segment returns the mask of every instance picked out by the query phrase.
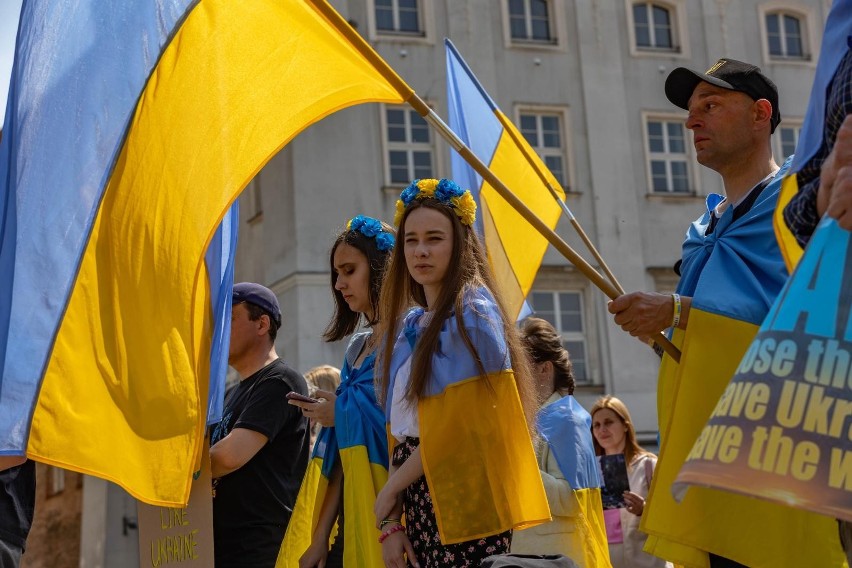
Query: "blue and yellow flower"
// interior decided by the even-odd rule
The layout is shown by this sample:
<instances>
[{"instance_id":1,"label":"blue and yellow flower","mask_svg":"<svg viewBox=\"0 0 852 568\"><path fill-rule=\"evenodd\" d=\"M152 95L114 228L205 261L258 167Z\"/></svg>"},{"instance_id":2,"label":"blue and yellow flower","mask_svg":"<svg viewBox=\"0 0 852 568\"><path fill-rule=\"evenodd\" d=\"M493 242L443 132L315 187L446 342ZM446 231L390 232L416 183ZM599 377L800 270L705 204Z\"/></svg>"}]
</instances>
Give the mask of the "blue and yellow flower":
<instances>
[{"instance_id":1,"label":"blue and yellow flower","mask_svg":"<svg viewBox=\"0 0 852 568\"><path fill-rule=\"evenodd\" d=\"M397 201L394 222L395 226L399 226L407 206L416 199L434 198L441 203L452 208L463 224L470 226L475 222L477 205L470 191L463 189L453 181L448 179L416 179L400 193L400 197Z\"/></svg>"}]
</instances>

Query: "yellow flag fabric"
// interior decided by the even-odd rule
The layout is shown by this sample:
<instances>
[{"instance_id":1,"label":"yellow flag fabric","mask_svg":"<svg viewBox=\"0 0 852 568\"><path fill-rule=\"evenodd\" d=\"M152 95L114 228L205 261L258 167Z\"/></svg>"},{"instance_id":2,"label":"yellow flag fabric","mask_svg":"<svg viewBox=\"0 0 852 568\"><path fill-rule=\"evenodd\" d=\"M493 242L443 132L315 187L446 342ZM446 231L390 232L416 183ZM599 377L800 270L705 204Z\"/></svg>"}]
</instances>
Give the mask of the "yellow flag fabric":
<instances>
[{"instance_id":1,"label":"yellow flag fabric","mask_svg":"<svg viewBox=\"0 0 852 568\"><path fill-rule=\"evenodd\" d=\"M429 488L432 494L441 540L446 545L489 536L506 530L536 525L550 519L550 513L519 398L513 373L509 370L490 374L488 382L477 377L456 382L437 395L423 398L418 401L421 456ZM447 416L456 417L471 416L470 420L446 421Z\"/></svg>"},{"instance_id":2,"label":"yellow flag fabric","mask_svg":"<svg viewBox=\"0 0 852 568\"><path fill-rule=\"evenodd\" d=\"M674 500L670 488L693 445L704 427L758 329L757 325L692 308L686 333L677 330L672 339L682 352L680 365L665 357L660 373L658 392L658 406L662 447L640 529L649 534L644 551L690 568L709 568L708 551L752 567L779 568L813 566L841 566L844 562L837 543L837 528L833 519L742 495L692 486L679 504Z\"/></svg>"},{"instance_id":3,"label":"yellow flag fabric","mask_svg":"<svg viewBox=\"0 0 852 568\"><path fill-rule=\"evenodd\" d=\"M314 456L310 461L299 492L276 563L276 568L297 567L299 559L309 547L314 529L318 521L322 503L327 490L329 480L322 473L323 459Z\"/></svg>"},{"instance_id":4,"label":"yellow flag fabric","mask_svg":"<svg viewBox=\"0 0 852 568\"><path fill-rule=\"evenodd\" d=\"M803 254L803 249L789 229L783 217L783 212L786 206L798 192L798 185L797 176L795 174L787 176L782 183L781 189L778 200L778 204L773 217L773 225L780 250L785 261L788 270L791 274Z\"/></svg>"},{"instance_id":5,"label":"yellow flag fabric","mask_svg":"<svg viewBox=\"0 0 852 568\"><path fill-rule=\"evenodd\" d=\"M549 242L491 187L487 182L483 182L480 197L485 213L483 219L484 236L490 264L500 286L510 317L516 318L521 310L525 299L531 288ZM546 177L564 200L564 194L561 185L512 123L500 110L494 110L504 129L488 168L522 199L525 205L550 227L555 227L562 212L555 199L543 185L539 176L519 148L519 144L526 147L529 158Z\"/></svg>"},{"instance_id":6,"label":"yellow flag fabric","mask_svg":"<svg viewBox=\"0 0 852 568\"><path fill-rule=\"evenodd\" d=\"M188 500L191 476L200 458L205 413L210 333L210 304L202 258L216 226L239 193L271 157L306 126L342 108L366 101L400 103L404 97L308 2L300 0L257 0L250 2L201 0L183 22L155 68L139 101L128 134L107 187L50 357L33 417L27 454L36 460L112 480L141 500L154 505L183 506Z\"/></svg>"},{"instance_id":7,"label":"yellow flag fabric","mask_svg":"<svg viewBox=\"0 0 852 568\"><path fill-rule=\"evenodd\" d=\"M603 510L603 506L600 488L587 488L574 491L574 495L578 502L579 517L576 523L576 530L567 535L571 541L570 550L582 551L582 557L572 559L583 568L611 568Z\"/></svg>"}]
</instances>

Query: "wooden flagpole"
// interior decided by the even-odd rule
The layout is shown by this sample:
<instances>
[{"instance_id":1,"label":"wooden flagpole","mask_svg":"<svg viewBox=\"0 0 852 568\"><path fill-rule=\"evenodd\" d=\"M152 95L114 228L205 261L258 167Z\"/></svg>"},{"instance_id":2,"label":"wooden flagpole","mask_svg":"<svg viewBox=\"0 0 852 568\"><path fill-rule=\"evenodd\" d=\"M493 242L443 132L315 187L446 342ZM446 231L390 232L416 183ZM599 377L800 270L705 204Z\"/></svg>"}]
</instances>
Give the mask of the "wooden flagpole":
<instances>
[{"instance_id":1,"label":"wooden flagpole","mask_svg":"<svg viewBox=\"0 0 852 568\"><path fill-rule=\"evenodd\" d=\"M536 172L542 182L562 209L568 219L586 247L604 271L609 280L622 296L625 292L623 288L582 227L567 205L560 197L542 170L526 149L518 138L517 134L511 126L506 124L506 118L501 112L496 116L517 147L521 152L529 164Z\"/></svg>"}]
</instances>

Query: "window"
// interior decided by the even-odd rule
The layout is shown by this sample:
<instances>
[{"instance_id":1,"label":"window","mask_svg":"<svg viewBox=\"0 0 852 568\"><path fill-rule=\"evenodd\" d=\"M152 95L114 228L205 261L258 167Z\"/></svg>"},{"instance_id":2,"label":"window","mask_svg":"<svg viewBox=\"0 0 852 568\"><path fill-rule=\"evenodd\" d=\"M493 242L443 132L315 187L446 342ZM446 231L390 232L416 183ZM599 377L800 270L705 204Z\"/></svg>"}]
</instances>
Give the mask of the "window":
<instances>
[{"instance_id":1,"label":"window","mask_svg":"<svg viewBox=\"0 0 852 568\"><path fill-rule=\"evenodd\" d=\"M245 207L246 214L243 215L246 223L251 224L260 223L263 219L263 206L260 179L260 175L256 175L243 192L241 199L241 207Z\"/></svg>"},{"instance_id":2,"label":"window","mask_svg":"<svg viewBox=\"0 0 852 568\"><path fill-rule=\"evenodd\" d=\"M684 123L679 120L648 119L646 123L649 174L650 178L650 188L653 193L689 193L693 191L690 181Z\"/></svg>"},{"instance_id":3,"label":"window","mask_svg":"<svg viewBox=\"0 0 852 568\"><path fill-rule=\"evenodd\" d=\"M419 1L415 0L374 0L376 29L380 33L393 33L423 35Z\"/></svg>"},{"instance_id":4,"label":"window","mask_svg":"<svg viewBox=\"0 0 852 568\"><path fill-rule=\"evenodd\" d=\"M773 136L773 144L775 152L776 160L779 164L784 160L795 152L796 147L801 128L801 125L779 126ZM788 122L785 118L785 123Z\"/></svg>"},{"instance_id":5,"label":"window","mask_svg":"<svg viewBox=\"0 0 852 568\"><path fill-rule=\"evenodd\" d=\"M432 134L426 121L415 111L408 107L396 106L386 106L385 111L385 125L387 149L387 179L390 185L406 185L414 179L433 177L434 149L432 141Z\"/></svg>"},{"instance_id":6,"label":"window","mask_svg":"<svg viewBox=\"0 0 852 568\"><path fill-rule=\"evenodd\" d=\"M765 14L765 28L768 52L771 58L807 59L804 49L803 33L804 29L803 18L786 12L779 11Z\"/></svg>"},{"instance_id":7,"label":"window","mask_svg":"<svg viewBox=\"0 0 852 568\"><path fill-rule=\"evenodd\" d=\"M546 320L552 324L562 337L564 347L568 350L573 366L575 381L579 383L587 383L591 381L591 375L588 363L589 352L587 348L585 318L582 293L578 291L534 291L528 296L535 316Z\"/></svg>"},{"instance_id":8,"label":"window","mask_svg":"<svg viewBox=\"0 0 852 568\"><path fill-rule=\"evenodd\" d=\"M554 176L565 189L569 186L569 179L562 122L562 114L555 112L537 112L526 110L522 110L519 115L520 131L529 144L533 147Z\"/></svg>"},{"instance_id":9,"label":"window","mask_svg":"<svg viewBox=\"0 0 852 568\"><path fill-rule=\"evenodd\" d=\"M551 25L551 4L546 0L508 0L509 22L510 36L513 41L526 41L551 43L555 40Z\"/></svg>"},{"instance_id":10,"label":"window","mask_svg":"<svg viewBox=\"0 0 852 568\"><path fill-rule=\"evenodd\" d=\"M47 490L47 497L55 496L64 491L65 485L65 470L63 469L51 466L47 466L48 485Z\"/></svg>"},{"instance_id":11,"label":"window","mask_svg":"<svg viewBox=\"0 0 852 568\"><path fill-rule=\"evenodd\" d=\"M654 3L638 3L633 5L633 22L636 46L640 49L674 50L672 14L668 8Z\"/></svg>"}]
</instances>

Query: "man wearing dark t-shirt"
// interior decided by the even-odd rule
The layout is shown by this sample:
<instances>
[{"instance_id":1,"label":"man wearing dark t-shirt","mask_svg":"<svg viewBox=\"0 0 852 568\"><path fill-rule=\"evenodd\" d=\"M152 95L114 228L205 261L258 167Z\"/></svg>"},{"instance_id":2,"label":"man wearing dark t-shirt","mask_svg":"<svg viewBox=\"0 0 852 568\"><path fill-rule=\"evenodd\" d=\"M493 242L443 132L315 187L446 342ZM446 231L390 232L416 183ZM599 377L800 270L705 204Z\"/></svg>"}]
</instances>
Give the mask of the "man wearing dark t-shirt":
<instances>
[{"instance_id":1,"label":"man wearing dark t-shirt","mask_svg":"<svg viewBox=\"0 0 852 568\"><path fill-rule=\"evenodd\" d=\"M279 359L273 342L281 323L281 314L277 299L271 290L254 283L241 283L234 286L229 364L240 374L241 382L227 393L221 421L213 431L210 452L214 489L213 508L215 562L216 568L270 568L274 565L307 466L309 446L309 425L298 408L287 404L286 395L291 391L307 395L307 386L303 377L288 367Z\"/></svg>"},{"instance_id":2,"label":"man wearing dark t-shirt","mask_svg":"<svg viewBox=\"0 0 852 568\"><path fill-rule=\"evenodd\" d=\"M19 566L33 518L35 497L35 463L22 456L0 456L0 568L15 568Z\"/></svg>"}]
</instances>

